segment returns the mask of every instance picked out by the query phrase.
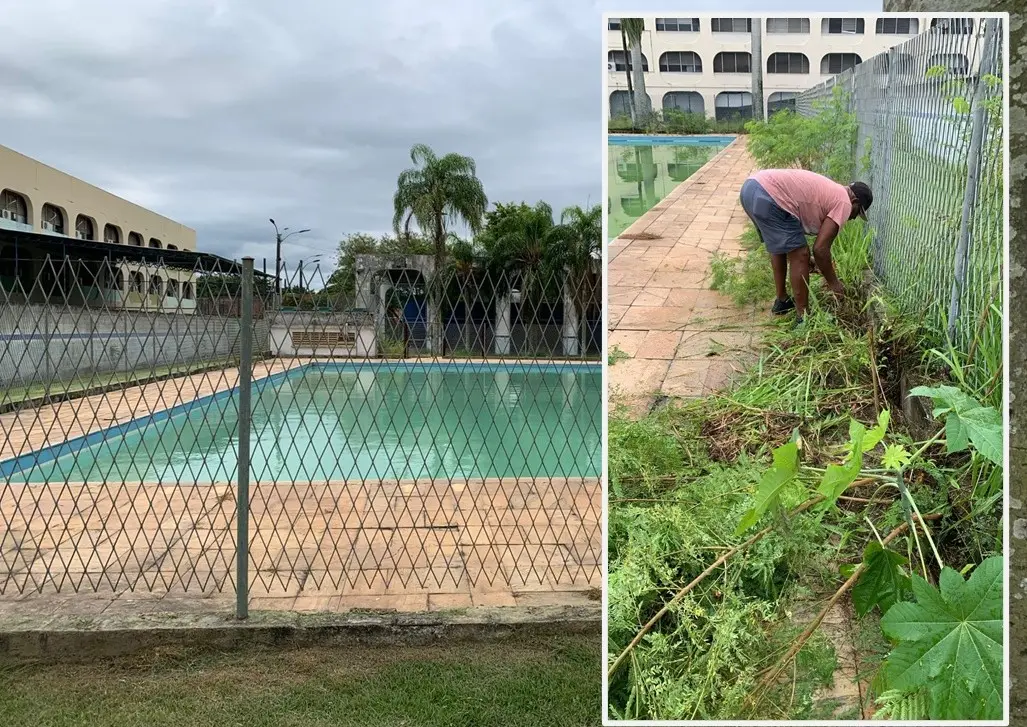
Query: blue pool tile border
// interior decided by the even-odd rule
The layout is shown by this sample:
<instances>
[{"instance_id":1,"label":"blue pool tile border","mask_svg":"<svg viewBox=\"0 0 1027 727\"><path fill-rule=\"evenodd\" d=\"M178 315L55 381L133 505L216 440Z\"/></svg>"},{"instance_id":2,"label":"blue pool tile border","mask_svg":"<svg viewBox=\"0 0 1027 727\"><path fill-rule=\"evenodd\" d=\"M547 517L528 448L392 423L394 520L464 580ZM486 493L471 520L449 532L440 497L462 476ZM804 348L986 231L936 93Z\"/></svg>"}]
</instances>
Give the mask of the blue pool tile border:
<instances>
[{"instance_id":1,"label":"blue pool tile border","mask_svg":"<svg viewBox=\"0 0 1027 727\"><path fill-rule=\"evenodd\" d=\"M601 364L560 362L515 363L461 362L322 362L303 365L256 380L252 384L258 390L291 378L297 378L315 369L323 372L372 370L409 371L449 371L496 372L513 369L532 372L549 373L568 371L583 371L587 373L601 373ZM123 436L148 426L231 397L235 394L237 386L198 398L152 414L37 450L0 462L0 477L7 479L13 475L95 446L109 438Z\"/></svg>"},{"instance_id":2,"label":"blue pool tile border","mask_svg":"<svg viewBox=\"0 0 1027 727\"><path fill-rule=\"evenodd\" d=\"M648 145L654 146L683 145L726 145L735 140L736 136L690 135L650 135L628 134L609 134L607 138L608 144L621 146Z\"/></svg>"}]
</instances>

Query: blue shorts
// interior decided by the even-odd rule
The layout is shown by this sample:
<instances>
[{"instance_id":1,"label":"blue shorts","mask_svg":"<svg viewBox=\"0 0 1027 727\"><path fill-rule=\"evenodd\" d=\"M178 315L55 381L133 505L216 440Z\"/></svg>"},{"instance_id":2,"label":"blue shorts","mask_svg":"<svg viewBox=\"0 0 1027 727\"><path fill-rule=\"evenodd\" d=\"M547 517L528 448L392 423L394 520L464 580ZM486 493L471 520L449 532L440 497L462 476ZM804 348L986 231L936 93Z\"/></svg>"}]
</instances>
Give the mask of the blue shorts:
<instances>
[{"instance_id":1,"label":"blue shorts","mask_svg":"<svg viewBox=\"0 0 1027 727\"><path fill-rule=\"evenodd\" d=\"M755 179L749 178L743 183L740 193L741 205L756 227L763 243L770 254L785 254L808 245L803 227L797 218L779 206L760 184Z\"/></svg>"}]
</instances>

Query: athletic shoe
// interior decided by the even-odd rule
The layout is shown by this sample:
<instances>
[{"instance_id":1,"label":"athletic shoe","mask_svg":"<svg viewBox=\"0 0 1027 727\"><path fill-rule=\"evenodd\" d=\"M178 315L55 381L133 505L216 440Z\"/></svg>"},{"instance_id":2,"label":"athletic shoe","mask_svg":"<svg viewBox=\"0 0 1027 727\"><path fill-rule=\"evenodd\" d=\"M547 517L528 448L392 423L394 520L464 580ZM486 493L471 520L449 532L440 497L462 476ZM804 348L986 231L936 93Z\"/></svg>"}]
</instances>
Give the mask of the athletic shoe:
<instances>
[{"instance_id":1,"label":"athletic shoe","mask_svg":"<svg viewBox=\"0 0 1027 727\"><path fill-rule=\"evenodd\" d=\"M774 304L772 308L772 313L775 315L783 315L789 312L795 308L794 300L789 297L783 300L779 299L775 300Z\"/></svg>"}]
</instances>

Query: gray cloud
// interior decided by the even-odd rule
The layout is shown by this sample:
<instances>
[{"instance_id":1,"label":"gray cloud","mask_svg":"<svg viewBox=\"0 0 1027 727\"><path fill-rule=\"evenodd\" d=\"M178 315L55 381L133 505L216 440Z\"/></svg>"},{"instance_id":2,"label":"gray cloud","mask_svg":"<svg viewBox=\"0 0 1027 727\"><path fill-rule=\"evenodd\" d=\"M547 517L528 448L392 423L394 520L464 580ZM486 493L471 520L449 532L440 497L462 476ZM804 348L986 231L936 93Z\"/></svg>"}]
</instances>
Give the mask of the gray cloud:
<instances>
[{"instance_id":1,"label":"gray cloud","mask_svg":"<svg viewBox=\"0 0 1027 727\"><path fill-rule=\"evenodd\" d=\"M144 4L131 0L39 0L12 4L0 16L1 143L196 228L201 248L231 257L274 255L269 217L293 228L310 227L312 233L290 241L288 258L333 252L340 237L352 232L384 232L390 228L392 195L397 175L410 164L409 149L415 143L427 143L440 153L454 151L475 157L490 201L547 201L556 209L601 199L602 72L601 15L604 9L643 12L651 3L629 2L613 7L586 1L521 0L516 3L480 3L469 0L397 0L336 4L315 0L150 0ZM727 11L719 2L691 3L689 12ZM730 12L755 10L758 2L734 2ZM881 10L878 3L862 2L848 10ZM790 3L796 11L820 7L811 1Z\"/></svg>"}]
</instances>

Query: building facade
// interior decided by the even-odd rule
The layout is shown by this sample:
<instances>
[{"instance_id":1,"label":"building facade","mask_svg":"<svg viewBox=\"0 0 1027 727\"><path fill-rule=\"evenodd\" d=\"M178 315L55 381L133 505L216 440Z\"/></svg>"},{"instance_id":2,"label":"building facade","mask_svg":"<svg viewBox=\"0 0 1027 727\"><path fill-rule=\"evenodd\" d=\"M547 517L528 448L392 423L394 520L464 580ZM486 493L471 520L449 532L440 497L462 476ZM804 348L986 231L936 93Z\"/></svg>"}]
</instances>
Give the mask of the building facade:
<instances>
[{"instance_id":1,"label":"building facade","mask_svg":"<svg viewBox=\"0 0 1027 727\"><path fill-rule=\"evenodd\" d=\"M0 146L0 229L140 248L196 251L196 234L194 230L8 148ZM104 305L123 308L191 312L195 309L195 282L191 271L126 260L108 269L85 268L79 279L62 284L74 289L74 298L86 303L101 298ZM15 252L13 246L0 250L0 284L10 293L30 301L47 296L49 291L32 282L50 277L62 277L53 268L66 266L66 262L32 258L31 253Z\"/></svg>"},{"instance_id":2,"label":"building facade","mask_svg":"<svg viewBox=\"0 0 1027 727\"><path fill-rule=\"evenodd\" d=\"M721 119L733 116L752 117L752 24L760 30L765 114L792 105L797 94L867 59L884 52L918 34L929 31L945 35L978 33L981 24L976 18L931 14L844 16L813 14L751 18L675 18L643 17L642 58L646 89L654 111L675 109ZM610 18L607 23L608 114L612 117L629 115L627 74L631 52L625 58L623 38L618 18ZM956 68L969 66L969 60L956 54L940 53L935 62Z\"/></svg>"}]
</instances>

